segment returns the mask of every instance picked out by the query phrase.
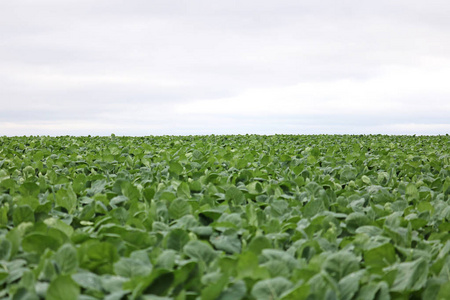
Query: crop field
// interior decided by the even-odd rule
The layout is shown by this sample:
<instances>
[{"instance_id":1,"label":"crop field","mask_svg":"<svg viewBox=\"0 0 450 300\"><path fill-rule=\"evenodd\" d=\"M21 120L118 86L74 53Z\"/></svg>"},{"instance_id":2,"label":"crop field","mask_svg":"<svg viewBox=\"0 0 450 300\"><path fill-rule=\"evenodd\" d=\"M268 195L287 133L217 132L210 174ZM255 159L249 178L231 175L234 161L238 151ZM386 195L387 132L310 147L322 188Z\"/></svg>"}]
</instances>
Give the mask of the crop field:
<instances>
[{"instance_id":1,"label":"crop field","mask_svg":"<svg viewBox=\"0 0 450 300\"><path fill-rule=\"evenodd\" d=\"M290 300L339 299L450 299L450 136L318 135L310 136L280 135L121 137L112 135L108 137L0 137L0 299L110 299L177 299L228 300L251 299L260 300L279 299Z\"/></svg>"}]
</instances>

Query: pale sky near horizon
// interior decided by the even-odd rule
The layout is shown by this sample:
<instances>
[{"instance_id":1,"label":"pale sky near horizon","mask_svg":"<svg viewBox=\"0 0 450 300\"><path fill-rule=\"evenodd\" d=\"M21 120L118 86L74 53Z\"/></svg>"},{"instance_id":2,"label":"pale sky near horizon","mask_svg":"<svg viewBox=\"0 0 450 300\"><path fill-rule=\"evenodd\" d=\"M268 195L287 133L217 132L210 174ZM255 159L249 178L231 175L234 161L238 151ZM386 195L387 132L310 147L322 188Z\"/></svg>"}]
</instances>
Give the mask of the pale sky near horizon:
<instances>
[{"instance_id":1,"label":"pale sky near horizon","mask_svg":"<svg viewBox=\"0 0 450 300\"><path fill-rule=\"evenodd\" d=\"M244 1L96 0L15 0L0 2L0 135L145 135L238 134L450 134L450 0L345 1L253 0Z\"/></svg>"}]
</instances>

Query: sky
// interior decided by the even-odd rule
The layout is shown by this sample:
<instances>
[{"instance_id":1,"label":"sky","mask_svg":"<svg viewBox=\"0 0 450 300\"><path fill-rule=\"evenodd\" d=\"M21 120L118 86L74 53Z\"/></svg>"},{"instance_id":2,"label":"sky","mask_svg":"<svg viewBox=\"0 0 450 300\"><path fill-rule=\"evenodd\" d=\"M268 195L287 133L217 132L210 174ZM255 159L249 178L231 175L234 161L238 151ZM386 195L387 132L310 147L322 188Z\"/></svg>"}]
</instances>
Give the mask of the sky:
<instances>
[{"instance_id":1,"label":"sky","mask_svg":"<svg viewBox=\"0 0 450 300\"><path fill-rule=\"evenodd\" d=\"M151 0L15 0L0 2L0 135L139 135L258 134L414 134L433 135L450 133L450 0L378 0L330 0L312 1L290 0L191 1Z\"/></svg>"}]
</instances>

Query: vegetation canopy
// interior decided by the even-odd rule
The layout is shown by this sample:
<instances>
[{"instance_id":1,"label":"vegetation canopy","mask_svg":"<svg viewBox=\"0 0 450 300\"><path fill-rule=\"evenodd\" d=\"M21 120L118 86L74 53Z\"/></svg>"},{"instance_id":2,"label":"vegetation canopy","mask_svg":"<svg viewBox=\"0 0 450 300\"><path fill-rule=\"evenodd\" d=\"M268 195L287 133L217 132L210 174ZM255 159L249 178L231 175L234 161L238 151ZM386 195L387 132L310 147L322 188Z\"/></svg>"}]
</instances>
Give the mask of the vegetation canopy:
<instances>
[{"instance_id":1,"label":"vegetation canopy","mask_svg":"<svg viewBox=\"0 0 450 300\"><path fill-rule=\"evenodd\" d=\"M285 135L120 137L112 135L108 137L0 137L0 299L142 299L165 300L199 299L203 300L276 299L291 300L338 299L450 299L450 136L351 136L325 135L305 136Z\"/></svg>"}]
</instances>

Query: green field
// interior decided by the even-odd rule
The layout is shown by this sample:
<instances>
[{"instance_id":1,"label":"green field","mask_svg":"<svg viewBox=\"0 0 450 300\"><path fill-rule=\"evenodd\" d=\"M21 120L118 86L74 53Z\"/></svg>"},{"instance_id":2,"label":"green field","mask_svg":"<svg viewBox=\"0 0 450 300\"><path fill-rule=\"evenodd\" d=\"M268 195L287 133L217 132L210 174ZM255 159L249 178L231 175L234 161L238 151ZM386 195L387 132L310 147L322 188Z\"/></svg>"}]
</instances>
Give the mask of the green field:
<instances>
[{"instance_id":1,"label":"green field","mask_svg":"<svg viewBox=\"0 0 450 300\"><path fill-rule=\"evenodd\" d=\"M310 299L450 299L450 136L321 135L307 136L283 135L121 137L0 137L0 299L178 299L232 300L247 299Z\"/></svg>"}]
</instances>

